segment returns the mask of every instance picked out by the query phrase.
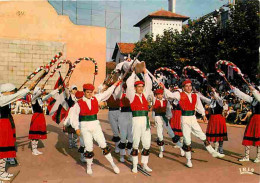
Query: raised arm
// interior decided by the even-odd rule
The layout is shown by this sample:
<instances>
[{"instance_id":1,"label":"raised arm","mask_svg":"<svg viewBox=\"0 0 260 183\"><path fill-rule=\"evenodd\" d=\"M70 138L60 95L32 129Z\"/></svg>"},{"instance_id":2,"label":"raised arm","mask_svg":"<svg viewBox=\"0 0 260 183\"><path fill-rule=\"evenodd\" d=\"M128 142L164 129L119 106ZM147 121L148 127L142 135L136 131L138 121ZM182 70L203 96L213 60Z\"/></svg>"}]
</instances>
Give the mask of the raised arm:
<instances>
[{"instance_id":1,"label":"raised arm","mask_svg":"<svg viewBox=\"0 0 260 183\"><path fill-rule=\"evenodd\" d=\"M215 93L214 91L214 96L219 105L223 107L224 106L223 101L223 100L216 91Z\"/></svg>"},{"instance_id":2,"label":"raised arm","mask_svg":"<svg viewBox=\"0 0 260 183\"><path fill-rule=\"evenodd\" d=\"M258 102L260 102L260 95L259 90L258 92L255 88L252 92L253 96L257 99Z\"/></svg>"},{"instance_id":3,"label":"raised arm","mask_svg":"<svg viewBox=\"0 0 260 183\"><path fill-rule=\"evenodd\" d=\"M239 90L239 89L234 87L234 89L233 90L235 95L241 99L249 103L251 103L253 100L253 98Z\"/></svg>"},{"instance_id":4,"label":"raised arm","mask_svg":"<svg viewBox=\"0 0 260 183\"><path fill-rule=\"evenodd\" d=\"M128 78L126 82L127 86L126 92L126 96L129 100L131 104L132 103L134 99L135 95L135 90L134 86L135 78L135 74L136 73L132 72L131 76Z\"/></svg>"},{"instance_id":5,"label":"raised arm","mask_svg":"<svg viewBox=\"0 0 260 183\"><path fill-rule=\"evenodd\" d=\"M56 89L54 90L44 97L43 97L42 101L46 101L47 100L51 97L59 92L59 89Z\"/></svg>"},{"instance_id":6,"label":"raised arm","mask_svg":"<svg viewBox=\"0 0 260 183\"><path fill-rule=\"evenodd\" d=\"M165 96L167 100L175 100L175 99L179 101L180 99L180 93L178 91L174 92L173 93L168 90L169 89L164 88L164 96Z\"/></svg>"},{"instance_id":7,"label":"raised arm","mask_svg":"<svg viewBox=\"0 0 260 183\"><path fill-rule=\"evenodd\" d=\"M11 103L25 96L30 90L27 88L25 89L23 89L19 91L14 94L8 95L1 95L0 100L0 106L2 107Z\"/></svg>"},{"instance_id":8,"label":"raised arm","mask_svg":"<svg viewBox=\"0 0 260 183\"><path fill-rule=\"evenodd\" d=\"M149 73L145 73L144 76L145 85L144 90L144 96L147 98L152 91L152 81L149 75L147 74Z\"/></svg>"},{"instance_id":9,"label":"raised arm","mask_svg":"<svg viewBox=\"0 0 260 183\"><path fill-rule=\"evenodd\" d=\"M202 94L199 92L197 94L201 100L202 101L208 104L212 103L211 102L211 99L210 99L206 97Z\"/></svg>"},{"instance_id":10,"label":"raised arm","mask_svg":"<svg viewBox=\"0 0 260 183\"><path fill-rule=\"evenodd\" d=\"M98 101L99 102L108 100L110 96L111 96L114 91L116 86L114 85L112 85L112 86L107 89L107 90L102 93L96 94L95 96Z\"/></svg>"},{"instance_id":11,"label":"raised arm","mask_svg":"<svg viewBox=\"0 0 260 183\"><path fill-rule=\"evenodd\" d=\"M118 87L117 86L114 92L114 98L116 99L120 99L122 95L123 91L123 86L122 88L123 84L122 82Z\"/></svg>"},{"instance_id":12,"label":"raised arm","mask_svg":"<svg viewBox=\"0 0 260 183\"><path fill-rule=\"evenodd\" d=\"M35 93L34 91L34 94L32 96L31 102L34 104L37 98L43 94L43 90L40 88L37 89L39 90Z\"/></svg>"}]
</instances>

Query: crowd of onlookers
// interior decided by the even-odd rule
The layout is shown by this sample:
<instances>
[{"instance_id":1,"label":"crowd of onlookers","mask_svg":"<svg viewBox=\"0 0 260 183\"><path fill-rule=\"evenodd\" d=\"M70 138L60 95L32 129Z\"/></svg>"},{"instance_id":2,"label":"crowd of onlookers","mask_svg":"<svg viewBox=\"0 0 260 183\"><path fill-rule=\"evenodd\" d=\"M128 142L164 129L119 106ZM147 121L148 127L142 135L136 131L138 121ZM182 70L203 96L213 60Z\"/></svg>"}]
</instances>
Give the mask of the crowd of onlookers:
<instances>
[{"instance_id":1,"label":"crowd of onlookers","mask_svg":"<svg viewBox=\"0 0 260 183\"><path fill-rule=\"evenodd\" d=\"M242 100L236 96L235 95L231 89L223 81L217 80L215 85L217 90L219 94L223 100L224 105L223 108L223 116L225 116L227 122L229 123L238 124L242 124L246 125L249 121L252 114L251 104L247 103L246 101ZM250 96L252 96L252 91L251 93L247 85L243 83L237 83L235 81L231 83L236 83L236 87L242 91ZM204 96L210 97L210 91L204 90L205 91L201 91L206 95ZM209 106L205 104L205 108L207 113L208 113ZM256 85L256 84L252 82L252 84L256 89L259 84Z\"/></svg>"},{"instance_id":2,"label":"crowd of onlookers","mask_svg":"<svg viewBox=\"0 0 260 183\"><path fill-rule=\"evenodd\" d=\"M23 100L19 100L11 104L12 113L15 114L31 114L33 113L31 103L27 101L22 99ZM47 104L48 106L47 102L44 102L43 105L43 111L45 115L47 111Z\"/></svg>"}]
</instances>

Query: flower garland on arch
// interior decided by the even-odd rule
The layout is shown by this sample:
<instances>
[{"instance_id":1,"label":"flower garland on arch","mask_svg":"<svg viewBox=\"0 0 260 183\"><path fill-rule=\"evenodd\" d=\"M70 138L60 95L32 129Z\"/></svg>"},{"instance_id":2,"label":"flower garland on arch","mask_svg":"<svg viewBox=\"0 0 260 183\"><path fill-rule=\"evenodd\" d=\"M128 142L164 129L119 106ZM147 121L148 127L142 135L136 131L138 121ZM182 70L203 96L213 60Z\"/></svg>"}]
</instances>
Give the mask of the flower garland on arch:
<instances>
[{"instance_id":1,"label":"flower garland on arch","mask_svg":"<svg viewBox=\"0 0 260 183\"><path fill-rule=\"evenodd\" d=\"M189 71L187 70L193 70L199 74L203 79L204 80L208 81L207 80L207 77L206 76L200 69L195 66L185 66L182 71L183 76L186 78L188 78L187 72Z\"/></svg>"},{"instance_id":2,"label":"flower garland on arch","mask_svg":"<svg viewBox=\"0 0 260 183\"><path fill-rule=\"evenodd\" d=\"M93 85L95 81L95 76L98 75L98 68L97 63L93 58L89 57L83 57L78 59L72 64L71 70L70 68L70 73L68 83L69 81L71 76L77 65L78 64L83 60L88 61L92 61L95 67L94 74Z\"/></svg>"},{"instance_id":3,"label":"flower garland on arch","mask_svg":"<svg viewBox=\"0 0 260 183\"><path fill-rule=\"evenodd\" d=\"M173 75L178 81L180 79L177 73L173 70L166 67L161 67L157 69L156 69L154 73L154 75L155 77L157 73L161 71L166 71Z\"/></svg>"},{"instance_id":4,"label":"flower garland on arch","mask_svg":"<svg viewBox=\"0 0 260 183\"><path fill-rule=\"evenodd\" d=\"M70 72L71 66L72 64L70 60L63 60L59 62L58 63L55 68L51 71L51 73L45 82L44 85L45 86L49 79L53 77L55 75L56 71L60 69L62 64L69 64L69 69L67 73L68 75L69 70ZM65 79L69 77L65 77L64 81L65 83Z\"/></svg>"},{"instance_id":5,"label":"flower garland on arch","mask_svg":"<svg viewBox=\"0 0 260 183\"><path fill-rule=\"evenodd\" d=\"M221 65L225 65L232 68L240 77L241 75L241 77L247 85L251 85L244 77L244 75L238 67L233 63L229 61L225 60L220 60L216 62L215 65L216 70L219 74L219 75L223 77L228 84L230 84L227 79L225 74L221 69Z\"/></svg>"}]
</instances>

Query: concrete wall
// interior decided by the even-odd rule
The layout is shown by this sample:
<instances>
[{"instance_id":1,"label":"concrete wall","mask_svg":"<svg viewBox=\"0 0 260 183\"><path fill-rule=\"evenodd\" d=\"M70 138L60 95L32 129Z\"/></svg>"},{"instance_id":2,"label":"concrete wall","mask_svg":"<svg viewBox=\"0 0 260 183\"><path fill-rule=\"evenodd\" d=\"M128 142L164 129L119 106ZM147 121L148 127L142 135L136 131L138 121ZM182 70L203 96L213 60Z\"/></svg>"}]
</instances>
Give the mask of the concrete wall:
<instances>
[{"instance_id":1,"label":"concrete wall","mask_svg":"<svg viewBox=\"0 0 260 183\"><path fill-rule=\"evenodd\" d=\"M19 41L31 41L40 45L45 43L55 47L53 52L46 50L45 56L53 54L50 58L44 61L46 64L58 51L64 51L63 48L65 48L66 59L70 59L72 62L81 57L92 57L97 61L99 69L99 73L96 79L95 85L97 86L105 79L106 59L106 29L102 27L88 26L75 25L70 21L68 16L64 16L58 15L54 8L45 0L35 0L25 1L20 0L16 1L10 1L0 2L0 38L3 39ZM81 90L82 83L93 82L94 64L84 61L79 64L71 78L71 84L77 84ZM15 82L14 78L7 80L8 77L3 76L0 82ZM19 86L22 81L26 79L26 74L19 76L20 81L15 83ZM4 60L0 60L0 62L12 62L4 56ZM21 53L17 52L12 52L13 55ZM3 54L9 54L9 50L7 52ZM27 72L32 72L35 68L33 69ZM33 59L29 62L34 63ZM56 43L62 45L56 45Z\"/></svg>"}]
</instances>

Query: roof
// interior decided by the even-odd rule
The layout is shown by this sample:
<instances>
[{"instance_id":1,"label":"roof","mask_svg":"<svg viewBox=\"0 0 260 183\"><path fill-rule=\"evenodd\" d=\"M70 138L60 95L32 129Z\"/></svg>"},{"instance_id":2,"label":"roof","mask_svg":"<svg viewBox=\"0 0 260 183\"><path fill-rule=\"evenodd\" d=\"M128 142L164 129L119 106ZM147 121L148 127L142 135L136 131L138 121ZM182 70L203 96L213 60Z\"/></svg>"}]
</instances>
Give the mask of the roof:
<instances>
[{"instance_id":1,"label":"roof","mask_svg":"<svg viewBox=\"0 0 260 183\"><path fill-rule=\"evenodd\" d=\"M118 51L120 51L120 53L124 55L131 54L133 51L135 47L135 44L133 43L116 43L116 44L113 54L112 59L115 59Z\"/></svg>"},{"instance_id":2,"label":"roof","mask_svg":"<svg viewBox=\"0 0 260 183\"><path fill-rule=\"evenodd\" d=\"M135 47L135 44L133 43L118 43L119 49L122 54L127 54L132 53Z\"/></svg>"},{"instance_id":3,"label":"roof","mask_svg":"<svg viewBox=\"0 0 260 183\"><path fill-rule=\"evenodd\" d=\"M162 10L157 11L150 14L144 18L136 24L135 23L134 27L141 27L139 26L148 20L152 18L158 18L171 19L175 19L185 21L189 19L189 17L187 16L185 16L171 12L172 11L167 11L162 9Z\"/></svg>"}]
</instances>

